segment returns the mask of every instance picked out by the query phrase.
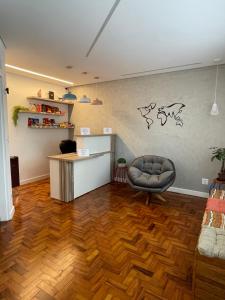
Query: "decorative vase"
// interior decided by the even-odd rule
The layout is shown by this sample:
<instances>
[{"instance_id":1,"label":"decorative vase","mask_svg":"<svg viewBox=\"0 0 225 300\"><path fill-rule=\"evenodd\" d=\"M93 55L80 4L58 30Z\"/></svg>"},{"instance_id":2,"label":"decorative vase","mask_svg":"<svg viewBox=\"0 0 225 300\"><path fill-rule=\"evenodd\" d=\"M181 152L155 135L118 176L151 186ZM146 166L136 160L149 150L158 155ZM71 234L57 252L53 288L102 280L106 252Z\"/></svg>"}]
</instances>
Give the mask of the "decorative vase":
<instances>
[{"instance_id":1,"label":"decorative vase","mask_svg":"<svg viewBox=\"0 0 225 300\"><path fill-rule=\"evenodd\" d=\"M40 88L37 93L37 95L40 99L42 96L42 90Z\"/></svg>"}]
</instances>

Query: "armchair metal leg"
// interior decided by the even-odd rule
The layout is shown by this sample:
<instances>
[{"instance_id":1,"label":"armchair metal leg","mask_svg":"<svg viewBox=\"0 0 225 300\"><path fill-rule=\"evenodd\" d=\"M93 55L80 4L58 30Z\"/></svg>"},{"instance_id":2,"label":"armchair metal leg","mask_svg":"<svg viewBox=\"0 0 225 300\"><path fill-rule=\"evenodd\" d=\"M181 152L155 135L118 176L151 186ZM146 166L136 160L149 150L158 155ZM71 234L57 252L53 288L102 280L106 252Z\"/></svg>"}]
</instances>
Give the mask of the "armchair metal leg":
<instances>
[{"instance_id":1,"label":"armchair metal leg","mask_svg":"<svg viewBox=\"0 0 225 300\"><path fill-rule=\"evenodd\" d=\"M133 198L135 198L141 195L142 193L143 195L143 191L139 191L135 193L132 197Z\"/></svg>"},{"instance_id":2,"label":"armchair metal leg","mask_svg":"<svg viewBox=\"0 0 225 300\"><path fill-rule=\"evenodd\" d=\"M150 203L151 199L153 196L157 198L163 202L166 202L166 199L160 194L162 193L155 193L147 192L147 194L145 204L148 205ZM135 193L132 197L133 198L135 198L139 196L144 193L143 191L139 191Z\"/></svg>"},{"instance_id":3,"label":"armchair metal leg","mask_svg":"<svg viewBox=\"0 0 225 300\"><path fill-rule=\"evenodd\" d=\"M151 199L151 193L147 193L146 204L147 205L148 205Z\"/></svg>"},{"instance_id":4,"label":"armchair metal leg","mask_svg":"<svg viewBox=\"0 0 225 300\"><path fill-rule=\"evenodd\" d=\"M157 198L162 201L165 202L166 202L166 199L159 193L157 193L155 194L156 198Z\"/></svg>"}]
</instances>

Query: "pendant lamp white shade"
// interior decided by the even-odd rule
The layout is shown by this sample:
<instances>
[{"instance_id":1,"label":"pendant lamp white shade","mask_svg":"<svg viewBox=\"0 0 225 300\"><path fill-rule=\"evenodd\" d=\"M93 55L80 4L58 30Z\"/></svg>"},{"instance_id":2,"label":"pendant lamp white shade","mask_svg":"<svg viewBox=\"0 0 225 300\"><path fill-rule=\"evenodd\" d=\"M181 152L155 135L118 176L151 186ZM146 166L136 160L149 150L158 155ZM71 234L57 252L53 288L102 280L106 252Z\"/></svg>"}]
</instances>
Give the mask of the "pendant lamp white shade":
<instances>
[{"instance_id":1,"label":"pendant lamp white shade","mask_svg":"<svg viewBox=\"0 0 225 300\"><path fill-rule=\"evenodd\" d=\"M217 92L218 76L218 65L217 63L216 73L215 88L214 100L211 110L210 114L213 116L217 116L219 113L219 111L217 103Z\"/></svg>"},{"instance_id":2,"label":"pendant lamp white shade","mask_svg":"<svg viewBox=\"0 0 225 300\"><path fill-rule=\"evenodd\" d=\"M91 102L90 98L89 98L85 95L83 95L83 96L80 100L79 102L82 103L90 103Z\"/></svg>"},{"instance_id":3,"label":"pendant lamp white shade","mask_svg":"<svg viewBox=\"0 0 225 300\"><path fill-rule=\"evenodd\" d=\"M219 111L217 103L213 103L210 114L213 116L215 116L219 114Z\"/></svg>"}]
</instances>

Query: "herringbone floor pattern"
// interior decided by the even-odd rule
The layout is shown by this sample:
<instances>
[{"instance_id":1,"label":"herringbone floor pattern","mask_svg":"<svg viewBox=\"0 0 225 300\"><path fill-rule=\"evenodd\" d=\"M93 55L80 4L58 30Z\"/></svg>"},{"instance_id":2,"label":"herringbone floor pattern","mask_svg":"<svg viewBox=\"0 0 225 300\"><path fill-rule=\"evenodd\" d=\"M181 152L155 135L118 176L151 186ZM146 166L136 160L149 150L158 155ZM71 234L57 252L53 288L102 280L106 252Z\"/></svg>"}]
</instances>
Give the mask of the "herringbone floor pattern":
<instances>
[{"instance_id":1,"label":"herringbone floor pattern","mask_svg":"<svg viewBox=\"0 0 225 300\"><path fill-rule=\"evenodd\" d=\"M1 234L0 239L0 299L35 299L39 300L60 299L98 300L125 299L149 299L156 300L169 299L173 300L180 299L187 300L192 299L191 282L194 253L205 203L203 199L171 193L166 193L167 203L152 203L148 206L145 205L145 197L141 195L134 199L135 192L126 185L111 184L98 189L68 204L63 203L53 200L49 197L49 181L42 181L37 183L25 185L19 188L19 196L15 198L16 211L13 221L0 225Z\"/></svg>"}]
</instances>

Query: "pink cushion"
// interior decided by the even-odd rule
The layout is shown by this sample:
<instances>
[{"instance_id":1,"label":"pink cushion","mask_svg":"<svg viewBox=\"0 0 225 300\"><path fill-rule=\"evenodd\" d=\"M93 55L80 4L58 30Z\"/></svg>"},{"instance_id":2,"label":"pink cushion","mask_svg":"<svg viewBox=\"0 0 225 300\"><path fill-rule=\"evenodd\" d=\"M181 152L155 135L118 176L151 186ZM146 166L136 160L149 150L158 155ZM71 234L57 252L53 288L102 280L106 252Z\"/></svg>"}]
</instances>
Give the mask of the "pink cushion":
<instances>
[{"instance_id":1,"label":"pink cushion","mask_svg":"<svg viewBox=\"0 0 225 300\"><path fill-rule=\"evenodd\" d=\"M214 198L209 198L207 202L206 210L210 210L219 212L224 213L225 213L225 200L218 199Z\"/></svg>"}]
</instances>

